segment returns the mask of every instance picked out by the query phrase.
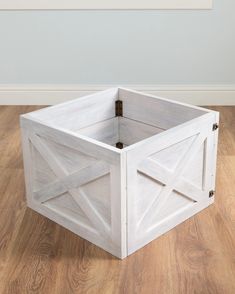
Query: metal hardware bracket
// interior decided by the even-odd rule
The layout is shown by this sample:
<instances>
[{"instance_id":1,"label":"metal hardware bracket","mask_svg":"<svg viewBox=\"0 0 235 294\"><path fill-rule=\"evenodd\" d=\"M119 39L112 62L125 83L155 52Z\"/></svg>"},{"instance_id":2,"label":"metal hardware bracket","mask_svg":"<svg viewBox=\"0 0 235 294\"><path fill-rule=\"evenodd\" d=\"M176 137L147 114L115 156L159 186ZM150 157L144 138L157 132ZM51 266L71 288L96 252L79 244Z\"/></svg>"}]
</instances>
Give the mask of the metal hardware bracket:
<instances>
[{"instance_id":1,"label":"metal hardware bracket","mask_svg":"<svg viewBox=\"0 0 235 294\"><path fill-rule=\"evenodd\" d=\"M216 124L213 124L212 130L215 131L219 128L219 127L218 123L214 123Z\"/></svg>"},{"instance_id":2,"label":"metal hardware bracket","mask_svg":"<svg viewBox=\"0 0 235 294\"><path fill-rule=\"evenodd\" d=\"M123 116L123 104L121 100L117 100L116 102L115 100L115 115L118 116Z\"/></svg>"},{"instance_id":3,"label":"metal hardware bracket","mask_svg":"<svg viewBox=\"0 0 235 294\"><path fill-rule=\"evenodd\" d=\"M214 190L210 190L212 191L209 191L209 196L210 198L214 196L215 195L215 191Z\"/></svg>"}]
</instances>

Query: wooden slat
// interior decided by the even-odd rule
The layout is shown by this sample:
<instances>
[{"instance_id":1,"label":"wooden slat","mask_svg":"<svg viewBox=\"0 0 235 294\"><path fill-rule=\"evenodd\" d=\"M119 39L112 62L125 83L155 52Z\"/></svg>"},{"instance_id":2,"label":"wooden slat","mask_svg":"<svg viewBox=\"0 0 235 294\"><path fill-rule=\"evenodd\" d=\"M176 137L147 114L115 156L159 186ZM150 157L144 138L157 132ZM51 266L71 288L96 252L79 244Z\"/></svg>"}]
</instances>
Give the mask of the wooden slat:
<instances>
[{"instance_id":1,"label":"wooden slat","mask_svg":"<svg viewBox=\"0 0 235 294\"><path fill-rule=\"evenodd\" d=\"M175 101L168 101L164 99L158 99L149 95L143 94L133 91L123 89L119 89L119 99L123 101L123 116L127 118L131 119L163 129L168 129L198 117L206 113L205 109L198 109L184 105L175 103Z\"/></svg>"},{"instance_id":2,"label":"wooden slat","mask_svg":"<svg viewBox=\"0 0 235 294\"><path fill-rule=\"evenodd\" d=\"M93 224L96 229L107 239L109 239L111 230L109 224L105 221L103 217L97 210L90 201L83 189L81 188L76 189L70 188L68 191L79 206L85 214Z\"/></svg>"},{"instance_id":3,"label":"wooden slat","mask_svg":"<svg viewBox=\"0 0 235 294\"><path fill-rule=\"evenodd\" d=\"M171 179L172 178L174 173L171 171L165 168L156 162L151 159L147 159L139 166L138 171L165 185L170 185ZM197 187L192 184L182 177L179 176L174 182L172 186L173 186L173 190L178 192L182 194L195 201L199 201L204 199L203 198L207 195L208 197L208 190L207 188L206 192L201 190Z\"/></svg>"},{"instance_id":4,"label":"wooden slat","mask_svg":"<svg viewBox=\"0 0 235 294\"><path fill-rule=\"evenodd\" d=\"M47 145L43 142L42 141L39 136L34 134L30 134L30 140L34 146L39 152L43 158L48 164L52 170L59 179L63 179L66 175L66 178L69 174L62 164L61 163L55 156L54 154Z\"/></svg>"},{"instance_id":5,"label":"wooden slat","mask_svg":"<svg viewBox=\"0 0 235 294\"><path fill-rule=\"evenodd\" d=\"M102 162L98 162L91 165L69 175L56 181L49 184L38 191L34 192L34 196L37 201L43 202L53 198L67 191L67 187L72 188L76 188L88 183L92 181L109 173L110 172L109 167L106 163Z\"/></svg>"},{"instance_id":6,"label":"wooden slat","mask_svg":"<svg viewBox=\"0 0 235 294\"><path fill-rule=\"evenodd\" d=\"M65 129L54 126L48 126L43 123L39 121L32 120L29 115L21 116L20 123L21 121L21 127L24 129L34 130L40 137L45 138L54 142L73 149L92 157L113 164L119 162L120 150L116 148L95 140Z\"/></svg>"},{"instance_id":7,"label":"wooden slat","mask_svg":"<svg viewBox=\"0 0 235 294\"><path fill-rule=\"evenodd\" d=\"M160 164L156 161L152 160L151 158L147 158L147 159L141 162L138 166L138 171L164 184L165 185L169 184L171 178L172 178L173 173L174 172L166 168Z\"/></svg>"},{"instance_id":8,"label":"wooden slat","mask_svg":"<svg viewBox=\"0 0 235 294\"><path fill-rule=\"evenodd\" d=\"M120 258L124 258L128 255L127 248L127 229L126 225L127 219L126 221L127 216L126 195L126 155L127 154L123 153L120 159L120 163L117 165L111 165L110 176L110 185L111 189L110 193L111 205L111 236L113 243L118 245L121 253Z\"/></svg>"},{"instance_id":9,"label":"wooden slat","mask_svg":"<svg viewBox=\"0 0 235 294\"><path fill-rule=\"evenodd\" d=\"M119 132L120 136L119 141L123 143L127 146L138 142L152 136L161 132L165 130L152 126L133 120L123 117L119 117Z\"/></svg>"},{"instance_id":10,"label":"wooden slat","mask_svg":"<svg viewBox=\"0 0 235 294\"><path fill-rule=\"evenodd\" d=\"M105 235L106 239L110 234L110 229L107 223L92 204L87 198L84 192L80 188L78 193L78 190L67 186L66 180L64 183L69 193L79 205L85 214L93 224L94 226L98 228L101 233ZM39 151L42 156L48 163L51 168L58 178L61 179L68 176L68 173L60 162L55 156L48 146L35 134L31 134L30 139L34 146Z\"/></svg>"},{"instance_id":11,"label":"wooden slat","mask_svg":"<svg viewBox=\"0 0 235 294\"><path fill-rule=\"evenodd\" d=\"M196 118L181 125L170 129L160 133L134 145L126 147L126 151L128 151L128 157L133 159L138 164L147 157L155 153L168 147L169 143L173 145L185 140L193 136L198 133L200 133L201 129L206 128L210 131L215 118L215 113L208 113L199 118Z\"/></svg>"},{"instance_id":12,"label":"wooden slat","mask_svg":"<svg viewBox=\"0 0 235 294\"><path fill-rule=\"evenodd\" d=\"M21 131L21 137L23 149L23 154L24 168L26 192L26 196L28 203L31 203L32 202L33 190L33 171L32 154L32 148L31 143L29 138L30 134L31 133L27 130L23 131L25 132Z\"/></svg>"},{"instance_id":13,"label":"wooden slat","mask_svg":"<svg viewBox=\"0 0 235 294\"><path fill-rule=\"evenodd\" d=\"M75 130L86 127L104 120L109 119L115 117L115 100L117 100L118 88L112 88L114 89L109 89L101 93L97 93L90 95L54 106L35 112L29 114L32 118L39 119L39 121L43 121L50 125L56 124L54 125L71 130Z\"/></svg>"},{"instance_id":14,"label":"wooden slat","mask_svg":"<svg viewBox=\"0 0 235 294\"><path fill-rule=\"evenodd\" d=\"M200 133L192 144L184 154L183 158L178 165L168 181L167 185L165 186L157 197L157 199L154 199L153 203L150 203L147 209L144 213L142 217L140 219L138 223L139 227L145 220L147 217L147 223L151 223L152 219L161 209L164 205L168 199L169 195L170 195L174 188L174 184L183 173L185 169L189 166L190 162L201 147L201 144L204 142L207 135L207 132L204 132ZM146 226L146 223L144 223L143 226Z\"/></svg>"},{"instance_id":15,"label":"wooden slat","mask_svg":"<svg viewBox=\"0 0 235 294\"><path fill-rule=\"evenodd\" d=\"M118 117L115 117L92 125L87 127L76 130L76 132L82 135L84 135L94 139L110 145L114 145L119 141L119 128L118 124L119 122Z\"/></svg>"},{"instance_id":16,"label":"wooden slat","mask_svg":"<svg viewBox=\"0 0 235 294\"><path fill-rule=\"evenodd\" d=\"M57 180L47 185L39 190L34 192L33 194L33 198L37 201L41 203L42 203L62 194L68 191L67 190L66 186L63 184L62 180ZM66 176L65 178L67 178Z\"/></svg>"}]
</instances>

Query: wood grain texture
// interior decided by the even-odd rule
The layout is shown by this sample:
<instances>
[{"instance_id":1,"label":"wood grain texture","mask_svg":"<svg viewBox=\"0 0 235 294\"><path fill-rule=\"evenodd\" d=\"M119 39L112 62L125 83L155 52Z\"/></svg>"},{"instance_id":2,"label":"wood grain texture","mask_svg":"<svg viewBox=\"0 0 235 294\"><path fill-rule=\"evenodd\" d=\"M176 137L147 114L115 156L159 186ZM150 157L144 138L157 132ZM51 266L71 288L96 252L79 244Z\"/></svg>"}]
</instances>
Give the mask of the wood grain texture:
<instances>
[{"instance_id":1,"label":"wood grain texture","mask_svg":"<svg viewBox=\"0 0 235 294\"><path fill-rule=\"evenodd\" d=\"M20 143L19 114L34 110L41 107L12 106L8 107L4 106L0 108L0 253L0 293L47 293L103 293L132 293L159 293L163 294L188 293L219 293L231 294L235 293L235 147L235 107L210 107L221 113L221 118L219 138L217 180L215 204L183 223L122 261L115 258L106 252L26 207L22 160Z\"/></svg>"},{"instance_id":2,"label":"wood grain texture","mask_svg":"<svg viewBox=\"0 0 235 294\"><path fill-rule=\"evenodd\" d=\"M217 112L156 97L121 88L114 88L65 103L26 114L21 116L22 138L27 201L29 207L68 229L117 257L124 258L208 206L214 202L214 192L209 196L215 188L214 180L216 167L217 128L214 132L212 125L219 122L219 113ZM162 182L154 171L161 174L162 166L169 170ZM82 167L90 167L89 173L73 175L71 171L80 171ZM70 176L74 182L84 180L82 185L71 185ZM147 158L151 158L153 162L150 174ZM124 146L129 145L121 151L116 146L117 142ZM181 183L181 188L177 190L176 183ZM97 160L103 164L97 169ZM106 165L106 172L103 176L103 169ZM142 170L137 167L141 162ZM188 179L187 185L182 179ZM159 180L162 186L159 190ZM196 199L192 194L193 189ZM34 192L40 193L39 197ZM194 187L200 191L195 191Z\"/></svg>"}]
</instances>

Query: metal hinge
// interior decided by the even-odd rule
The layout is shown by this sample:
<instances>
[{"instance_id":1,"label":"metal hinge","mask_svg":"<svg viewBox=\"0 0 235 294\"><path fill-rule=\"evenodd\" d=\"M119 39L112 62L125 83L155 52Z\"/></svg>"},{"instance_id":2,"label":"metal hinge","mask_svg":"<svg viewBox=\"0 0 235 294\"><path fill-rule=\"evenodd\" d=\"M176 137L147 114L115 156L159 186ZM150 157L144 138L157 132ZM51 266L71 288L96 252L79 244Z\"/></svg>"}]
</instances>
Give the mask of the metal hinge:
<instances>
[{"instance_id":1,"label":"metal hinge","mask_svg":"<svg viewBox=\"0 0 235 294\"><path fill-rule=\"evenodd\" d=\"M218 123L214 123L216 124L213 124L212 130L215 131L219 128L219 127Z\"/></svg>"},{"instance_id":2,"label":"metal hinge","mask_svg":"<svg viewBox=\"0 0 235 294\"><path fill-rule=\"evenodd\" d=\"M118 116L123 116L123 104L121 100L117 100L116 102L115 100L115 115Z\"/></svg>"},{"instance_id":3,"label":"metal hinge","mask_svg":"<svg viewBox=\"0 0 235 294\"><path fill-rule=\"evenodd\" d=\"M215 195L215 191L214 190L210 190L212 191L209 191L209 198L213 197Z\"/></svg>"}]
</instances>

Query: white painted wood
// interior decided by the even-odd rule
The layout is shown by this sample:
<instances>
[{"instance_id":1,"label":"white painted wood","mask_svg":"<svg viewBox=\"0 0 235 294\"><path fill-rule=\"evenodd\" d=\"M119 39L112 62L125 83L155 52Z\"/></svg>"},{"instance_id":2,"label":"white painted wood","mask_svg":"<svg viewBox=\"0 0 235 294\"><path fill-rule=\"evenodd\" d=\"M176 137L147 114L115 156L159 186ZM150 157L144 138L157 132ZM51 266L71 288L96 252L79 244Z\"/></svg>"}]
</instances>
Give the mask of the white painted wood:
<instances>
[{"instance_id":1,"label":"white painted wood","mask_svg":"<svg viewBox=\"0 0 235 294\"><path fill-rule=\"evenodd\" d=\"M37 85L29 84L10 84L6 85L1 83L0 88L0 105L53 105L64 102L87 95L90 95L107 89L111 87L117 87L117 85L91 85L55 84L35 84ZM169 85L133 85L125 85L125 87L160 97L164 97L169 99L173 99L175 102L188 103L196 105L235 105L235 85Z\"/></svg>"},{"instance_id":2,"label":"white painted wood","mask_svg":"<svg viewBox=\"0 0 235 294\"><path fill-rule=\"evenodd\" d=\"M110 145L115 145L119 140L120 142L119 135L119 121L118 117L115 117L110 119L102 121L87 127L76 130L77 133L94 139Z\"/></svg>"},{"instance_id":3,"label":"white painted wood","mask_svg":"<svg viewBox=\"0 0 235 294\"><path fill-rule=\"evenodd\" d=\"M90 147L86 143L83 149L79 143L81 139L78 135L71 132L68 140L63 136L63 132L47 126L37 121L29 115L21 118L23 132L30 130L30 141L56 176L57 179L35 191L31 197L38 202L30 203L30 207L42 212L46 216L52 219L57 219L59 214L63 216L62 224L71 229L71 223L77 223L86 230L81 229L79 234L83 237L94 242L111 253L121 258L126 257L126 243L125 239L126 235L122 227L126 225L125 200L121 202L123 190L123 187L121 192L121 177L119 181L115 178L108 179L112 191L116 191L111 200L105 199L110 197L109 193L101 194L98 200L95 194L101 191L105 191L99 179L103 179L112 170L116 170L115 175L120 174L120 161L121 156L119 150L107 145L104 152L104 144L96 143ZM86 165L82 161L83 168L79 168L76 164L78 171L69 170L68 160L67 155L72 156L76 163L76 150L88 156L87 161L90 165ZM68 201L74 201L78 204L76 210ZM66 193L71 196L70 200L61 198ZM108 202L114 203L112 212ZM89 141L92 141L88 138L83 138L81 142ZM97 234L99 235L98 242L93 240ZM56 149L61 149L61 152L54 153ZM75 153L71 153L70 148L74 148ZM120 202L120 211L116 204ZM64 218L70 219L64 223ZM74 224L72 224L72 230L74 231ZM99 156L100 152L105 156ZM47 171L42 169L43 172L48 173ZM100 161L101 157L104 161ZM41 163L40 159L37 163ZM119 225L114 226L115 223Z\"/></svg>"},{"instance_id":4,"label":"white painted wood","mask_svg":"<svg viewBox=\"0 0 235 294\"><path fill-rule=\"evenodd\" d=\"M40 121L33 120L30 115L22 115L21 118L21 127L28 129L32 129L39 135L44 138L46 138L59 143L60 144L74 149L90 156L96 158L106 161L110 163L115 163L119 160L119 156L120 150L111 146L102 143L91 138L86 137L62 128L57 128L52 126L48 126Z\"/></svg>"},{"instance_id":5,"label":"white painted wood","mask_svg":"<svg viewBox=\"0 0 235 294\"><path fill-rule=\"evenodd\" d=\"M32 160L32 150L29 138L30 131L28 130L23 130L23 128L21 128L21 134L22 148L23 154L24 172L25 182L26 192L26 196L28 205L30 205L32 203L33 195L33 188L34 190L33 183L33 164L34 164Z\"/></svg>"},{"instance_id":6,"label":"white painted wood","mask_svg":"<svg viewBox=\"0 0 235 294\"><path fill-rule=\"evenodd\" d=\"M203 186L204 190L208 190L215 191L216 170L217 155L218 139L218 130L219 132L218 128L216 131L210 133L210 134L207 138L205 145L206 154L204 162L204 171L206 175L203 182ZM215 124L217 123L219 126L219 113L214 113L214 117L213 122ZM214 203L214 196L210 198L210 203ZM212 153L211 150L215 150Z\"/></svg>"},{"instance_id":7,"label":"white painted wood","mask_svg":"<svg viewBox=\"0 0 235 294\"><path fill-rule=\"evenodd\" d=\"M208 202L200 202L202 203L197 203L193 206L182 208L183 209L177 211L167 219L165 219L163 223L159 223L154 229L143 238L134 241L130 241L128 249L128 255L132 254L136 251L155 239L160 236L172 229L176 226L178 225L202 210L208 207L211 204Z\"/></svg>"},{"instance_id":8,"label":"white painted wood","mask_svg":"<svg viewBox=\"0 0 235 294\"><path fill-rule=\"evenodd\" d=\"M214 197L209 198L209 191L214 190L215 182L216 155L218 131L212 131L213 124L218 121L218 113L193 106L187 105L125 89L110 89L102 94L89 96L22 116L21 121L28 205L33 209L120 258L125 257L214 202ZM123 101L123 117L115 117L115 102L118 98ZM117 142L122 142L125 147L121 150L114 147ZM65 116L69 116L68 122Z\"/></svg>"},{"instance_id":9,"label":"white painted wood","mask_svg":"<svg viewBox=\"0 0 235 294\"><path fill-rule=\"evenodd\" d=\"M77 133L91 138L113 146L118 142L122 142L126 146L130 145L145 139L163 131L164 130L136 121L123 117L115 117L110 119L97 123L87 127L76 130Z\"/></svg>"},{"instance_id":10,"label":"white painted wood","mask_svg":"<svg viewBox=\"0 0 235 294\"><path fill-rule=\"evenodd\" d=\"M177 101L170 99L166 97L157 96L156 94L154 95L150 93L144 93L140 91L134 90L128 89L130 88L120 87L119 85L118 89L119 89L118 95L120 100L122 99L121 97L122 93L123 93L125 97L125 91L126 91L132 95L133 93L137 96L140 97L141 95L143 100L143 96L147 96L149 99L149 101L151 101L153 97L156 101L156 98L161 104L161 101L164 105L164 102L174 103L175 105L188 107L191 109L200 110L204 112L211 112L211 110L207 109L197 106L191 105L185 102ZM183 90L187 89L187 87L183 87L182 91ZM176 87L175 89L179 90L181 88ZM151 86L148 91L151 91ZM162 92L164 89L165 88L162 88ZM196 90L196 88L194 88L192 89ZM208 90L206 87L205 89L208 91ZM167 90L167 86L166 89L164 90ZM161 88L162 87L158 88L161 89ZM158 91L160 91L159 89ZM230 89L231 91L231 88Z\"/></svg>"},{"instance_id":11,"label":"white painted wood","mask_svg":"<svg viewBox=\"0 0 235 294\"><path fill-rule=\"evenodd\" d=\"M173 103L175 102L157 99L148 95L141 94L133 91L129 91L121 88L119 90L119 99L123 101L123 116L130 119L134 120L163 129L168 129L174 127L187 121L197 117L207 112L202 109L189 107L184 105Z\"/></svg>"},{"instance_id":12,"label":"white painted wood","mask_svg":"<svg viewBox=\"0 0 235 294\"><path fill-rule=\"evenodd\" d=\"M111 229L109 225L105 220L102 215L99 214L99 213L92 204L87 196L84 192L82 188L77 189L79 190L71 189L70 188L69 192L81 208L86 215L87 215L89 219L97 230L104 235L105 239L110 237Z\"/></svg>"},{"instance_id":13,"label":"white painted wood","mask_svg":"<svg viewBox=\"0 0 235 294\"><path fill-rule=\"evenodd\" d=\"M207 207L212 202L209 196L209 192L212 186L203 187L194 182L195 176L185 178L185 174L190 174L186 169L194 169L195 172L201 166L200 177L204 179L211 176L215 168L208 164L205 170L201 161L201 165L194 162L200 161L199 160L212 163L211 156L214 157L216 153L214 146L206 146L205 141L214 136L212 129L215 118L215 113L207 113L200 117L164 132L142 142L126 148L127 152L127 168L128 230L128 255L146 244L151 240L160 235L180 222L188 218L203 207ZM172 156L177 164L173 162L169 163L167 149L170 149ZM137 180L145 175L148 175L148 183L139 180ZM143 204L143 197L147 198L149 203ZM203 146L204 157L200 155ZM178 144L186 147L178 149ZM159 157L155 155L159 153ZM166 168L163 164L167 164ZM145 192L143 196L143 189Z\"/></svg>"},{"instance_id":14,"label":"white painted wood","mask_svg":"<svg viewBox=\"0 0 235 294\"><path fill-rule=\"evenodd\" d=\"M118 243L121 249L120 252L122 252L121 258L125 258L127 255L127 238L126 231L127 233L126 226L126 212L127 214L126 207L126 153L121 154L119 165L112 165L111 168L111 213L112 239L116 245Z\"/></svg>"},{"instance_id":15,"label":"white painted wood","mask_svg":"<svg viewBox=\"0 0 235 294\"><path fill-rule=\"evenodd\" d=\"M84 213L88 216L89 220L93 223L95 227L98 226L99 231L105 235L109 236L110 232L110 228L103 218L98 212L92 205L81 187L78 190L70 187L66 181L64 181L65 186L68 192L78 204L81 208ZM58 178L60 180L62 180L69 175L65 168L63 166L47 146L47 145L43 143L41 139L37 135L33 135L29 137L31 141L36 148L41 154L43 158L45 158L51 168Z\"/></svg>"},{"instance_id":16,"label":"white painted wood","mask_svg":"<svg viewBox=\"0 0 235 294\"><path fill-rule=\"evenodd\" d=\"M152 136L159 133L163 131L163 129L161 129L136 121L124 117L120 117L119 120L119 135L120 137L118 141L122 142L123 144L128 146Z\"/></svg>"},{"instance_id":17,"label":"white painted wood","mask_svg":"<svg viewBox=\"0 0 235 294\"><path fill-rule=\"evenodd\" d=\"M108 165L101 161L84 168L83 169L66 176L47 185L41 189L35 192L34 193L34 198L39 201L42 202L49 200L49 199L61 194L65 193L67 190L66 186L68 186L72 188L76 188L94 180L105 175L109 173L109 169Z\"/></svg>"},{"instance_id":18,"label":"white painted wood","mask_svg":"<svg viewBox=\"0 0 235 294\"><path fill-rule=\"evenodd\" d=\"M213 134L214 140L213 140L214 142L213 147L212 147L214 151L213 153L213 157L212 159L213 163L211 168L213 172L212 173L212 189L215 189L216 179L216 175L217 157L218 141L218 137L219 129L217 129ZM219 116L220 116L219 112L215 112L214 115L214 123L219 125Z\"/></svg>"},{"instance_id":19,"label":"white painted wood","mask_svg":"<svg viewBox=\"0 0 235 294\"><path fill-rule=\"evenodd\" d=\"M150 158L149 158L145 160L140 164L138 171L149 177L166 185L170 185L172 180L171 180L174 176L174 172L160 165L158 162L154 161ZM205 193L192 183L188 181L178 174L177 178L174 182L173 180L173 185L174 189L182 194L186 195L190 198L196 201L198 201L204 197L205 197ZM186 163L189 164L189 162Z\"/></svg>"},{"instance_id":20,"label":"white painted wood","mask_svg":"<svg viewBox=\"0 0 235 294\"><path fill-rule=\"evenodd\" d=\"M59 0L20 0L10 0L6 1L4 0L0 0L0 9L9 10L15 10L44 9L48 10L49 9L103 9L208 9L212 8L212 0L145 0L144 2L139 0L131 1L133 0L121 0L117 1L111 0L102 0L98 1L92 0L81 1L69 0L65 1Z\"/></svg>"},{"instance_id":21,"label":"white painted wood","mask_svg":"<svg viewBox=\"0 0 235 294\"><path fill-rule=\"evenodd\" d=\"M197 134L194 142L193 142L189 149L187 149L179 163L174 171L174 173L172 173L170 178L167 178L167 182L163 184L165 184L165 185L160 193L153 203L150 203L150 205L148 209L144 214L143 218L140 219L140 225L142 221L142 219L147 219L147 223L145 226L152 222L152 218L157 214L160 212L160 211L164 206L167 201L173 190L176 190L175 183L180 180L181 175L182 175L185 170L189 165L191 161L194 157L205 140L206 134L203 132L198 135Z\"/></svg>"},{"instance_id":22,"label":"white painted wood","mask_svg":"<svg viewBox=\"0 0 235 294\"><path fill-rule=\"evenodd\" d=\"M87 127L94 124L104 120L112 118L115 116L115 112L114 101L117 100L118 91L117 87L113 89L109 89L104 92L91 95L78 99L63 104L40 110L31 113L31 116L35 118L39 118L45 122L50 125L54 124L59 127L66 128L73 131L82 128Z\"/></svg>"},{"instance_id":23,"label":"white painted wood","mask_svg":"<svg viewBox=\"0 0 235 294\"><path fill-rule=\"evenodd\" d=\"M160 150L161 150L168 146L169 140L172 141L172 144L179 143L185 139L185 134L187 133L188 138L194 136L196 131L203 127L205 125L209 123L209 119L213 119L215 112L212 111L208 113L177 126L160 133L145 140L132 145L127 147L126 151L134 150L129 156L137 157L139 162L145 158L150 154L153 154ZM160 139L161 145L158 144Z\"/></svg>"}]
</instances>

